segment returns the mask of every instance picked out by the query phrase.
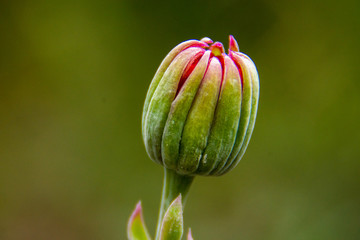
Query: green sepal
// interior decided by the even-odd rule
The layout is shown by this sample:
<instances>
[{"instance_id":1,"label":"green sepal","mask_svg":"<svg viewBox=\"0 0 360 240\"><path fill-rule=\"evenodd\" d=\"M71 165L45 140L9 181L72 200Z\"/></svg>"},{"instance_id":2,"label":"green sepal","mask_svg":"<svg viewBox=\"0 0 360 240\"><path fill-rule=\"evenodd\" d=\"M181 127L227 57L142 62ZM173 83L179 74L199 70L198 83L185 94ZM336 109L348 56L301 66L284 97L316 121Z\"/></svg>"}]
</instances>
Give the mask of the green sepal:
<instances>
[{"instance_id":1,"label":"green sepal","mask_svg":"<svg viewBox=\"0 0 360 240\"><path fill-rule=\"evenodd\" d=\"M165 72L150 100L146 116L144 117L143 134L144 141L147 152L151 159L156 162L162 164L161 151L161 141L166 121L170 110L171 104L175 97L180 79L187 64L196 55L204 49L191 47L185 50L184 50L177 55Z\"/></svg>"},{"instance_id":2,"label":"green sepal","mask_svg":"<svg viewBox=\"0 0 360 240\"><path fill-rule=\"evenodd\" d=\"M224 78L222 82L221 90L215 113L212 127L207 145L201 159L200 164L196 173L199 174L208 175L217 165L221 165L229 156L233 148L238 128L240 115L242 94L240 75L236 65L228 56L224 56Z\"/></svg>"},{"instance_id":3,"label":"green sepal","mask_svg":"<svg viewBox=\"0 0 360 240\"><path fill-rule=\"evenodd\" d=\"M203 79L186 120L181 141L180 150L180 157L178 163L178 167L177 171L182 174L192 174L197 170L202 154L207 144L207 140L209 135L219 94L222 76L222 70L221 65L218 59L214 57L210 61L209 66Z\"/></svg>"},{"instance_id":4,"label":"green sepal","mask_svg":"<svg viewBox=\"0 0 360 240\"><path fill-rule=\"evenodd\" d=\"M232 161L229 165L224 167L220 174L225 174L231 170L237 165L244 155L250 140L255 124L257 113L259 97L259 78L257 70L255 65L251 59L246 55L242 53L234 53L234 58L241 67L243 69L247 69L249 82L251 83L251 104L249 116L249 121L244 138L243 142L239 151Z\"/></svg>"},{"instance_id":5,"label":"green sepal","mask_svg":"<svg viewBox=\"0 0 360 240\"><path fill-rule=\"evenodd\" d=\"M151 99L158 85L166 70L177 55L182 51L190 47L194 47L196 46L201 47L205 47L208 45L205 43L201 42L197 40L190 40L183 42L178 45L170 51L161 63L154 76L149 87L144 104L142 116L142 127L143 139L144 137L144 133L145 133L144 129L145 119Z\"/></svg>"},{"instance_id":6,"label":"green sepal","mask_svg":"<svg viewBox=\"0 0 360 240\"><path fill-rule=\"evenodd\" d=\"M183 213L182 204L181 193L171 204L167 210L164 216L161 226L160 236L159 240L179 240L182 238L183 232Z\"/></svg>"},{"instance_id":7,"label":"green sepal","mask_svg":"<svg viewBox=\"0 0 360 240\"><path fill-rule=\"evenodd\" d=\"M246 132L249 124L250 118L251 107L252 93L252 82L250 78L250 71L245 66L241 66L238 61L234 52L230 51L230 56L233 61L240 67L242 82L242 91L241 110L241 114L239 119L237 132L235 142L232 149L230 156L224 161L219 164L212 170L211 175L221 175L223 171L229 167L233 163L241 148L245 139Z\"/></svg>"},{"instance_id":8,"label":"green sepal","mask_svg":"<svg viewBox=\"0 0 360 240\"><path fill-rule=\"evenodd\" d=\"M170 111L165 127L162 140L162 159L165 167L176 170L177 162L179 155L180 143L182 136L183 130L187 116L197 92L201 82L204 76L210 56L210 51L206 51L190 75L186 80L180 91L171 105Z\"/></svg>"},{"instance_id":9,"label":"green sepal","mask_svg":"<svg viewBox=\"0 0 360 240\"><path fill-rule=\"evenodd\" d=\"M139 201L128 222L128 226L127 230L128 238L130 240L149 240L151 239L149 234L146 228L143 218L141 203L140 201Z\"/></svg>"},{"instance_id":10,"label":"green sepal","mask_svg":"<svg viewBox=\"0 0 360 240\"><path fill-rule=\"evenodd\" d=\"M247 66L250 71L252 84L252 103L250 117L249 125L246 134L245 138L244 143L241 147L240 151L236 157L235 162L227 169L222 173L225 173L229 171L235 167L242 158L245 153L246 150L252 135L255 124L257 114L259 98L260 89L258 72L254 63L248 56L242 53L239 53L240 56L242 60Z\"/></svg>"}]
</instances>

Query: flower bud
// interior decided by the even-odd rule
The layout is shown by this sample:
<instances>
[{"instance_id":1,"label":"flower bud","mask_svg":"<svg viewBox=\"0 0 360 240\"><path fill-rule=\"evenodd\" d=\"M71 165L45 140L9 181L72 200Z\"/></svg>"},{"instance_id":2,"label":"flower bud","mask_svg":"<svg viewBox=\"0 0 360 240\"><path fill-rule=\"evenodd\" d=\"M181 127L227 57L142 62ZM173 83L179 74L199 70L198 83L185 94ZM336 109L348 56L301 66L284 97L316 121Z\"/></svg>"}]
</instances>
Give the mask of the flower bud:
<instances>
[{"instance_id":1,"label":"flower bud","mask_svg":"<svg viewBox=\"0 0 360 240\"><path fill-rule=\"evenodd\" d=\"M166 56L156 73L149 88L144 105L142 120L142 133L147 153L152 160L182 175L222 175L235 167L244 154L250 139L255 123L259 94L259 81L256 67L250 58L239 51L238 46L234 38L229 36L229 54L225 53L223 46L219 41L214 43L208 37L201 40L189 40L178 45Z\"/></svg>"}]
</instances>

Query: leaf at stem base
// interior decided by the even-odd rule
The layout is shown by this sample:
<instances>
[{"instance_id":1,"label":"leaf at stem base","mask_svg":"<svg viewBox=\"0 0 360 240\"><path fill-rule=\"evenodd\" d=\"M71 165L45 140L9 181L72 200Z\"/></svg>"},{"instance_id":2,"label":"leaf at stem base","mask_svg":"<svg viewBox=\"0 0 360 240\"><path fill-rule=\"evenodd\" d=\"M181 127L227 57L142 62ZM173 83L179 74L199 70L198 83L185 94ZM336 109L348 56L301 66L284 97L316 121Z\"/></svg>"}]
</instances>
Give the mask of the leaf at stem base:
<instances>
[{"instance_id":1,"label":"leaf at stem base","mask_svg":"<svg viewBox=\"0 0 360 240\"><path fill-rule=\"evenodd\" d=\"M191 234L191 230L189 227L188 235L187 236L187 240L193 240L192 233Z\"/></svg>"},{"instance_id":2,"label":"leaf at stem base","mask_svg":"<svg viewBox=\"0 0 360 240\"><path fill-rule=\"evenodd\" d=\"M141 203L140 201L139 201L128 222L128 230L127 228L128 234L128 239L131 240L151 240L151 239L145 225L143 218Z\"/></svg>"},{"instance_id":3,"label":"leaf at stem base","mask_svg":"<svg viewBox=\"0 0 360 240\"><path fill-rule=\"evenodd\" d=\"M182 238L183 232L183 215L182 204L181 193L171 204L167 210L164 216L161 227L160 236L160 240L179 240Z\"/></svg>"}]
</instances>

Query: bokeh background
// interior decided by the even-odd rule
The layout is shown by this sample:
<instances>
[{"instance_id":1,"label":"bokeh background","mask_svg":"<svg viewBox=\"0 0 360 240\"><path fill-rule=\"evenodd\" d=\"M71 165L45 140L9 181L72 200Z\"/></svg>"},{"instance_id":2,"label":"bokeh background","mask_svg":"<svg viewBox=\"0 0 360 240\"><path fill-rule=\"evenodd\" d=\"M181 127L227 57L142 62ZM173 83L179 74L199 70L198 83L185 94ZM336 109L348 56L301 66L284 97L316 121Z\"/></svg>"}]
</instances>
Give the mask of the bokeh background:
<instances>
[{"instance_id":1,"label":"bokeh background","mask_svg":"<svg viewBox=\"0 0 360 240\"><path fill-rule=\"evenodd\" d=\"M142 106L148 86L160 62L173 47L182 41L206 36L227 44L228 35L233 34L239 43L241 50L253 58L258 68L261 82L260 104L255 130L247 152L237 168L225 176L217 178L198 177L193 184L185 212L185 225L192 228L195 239L277 240L282 239L305 240L360 240L360 67L360 4L359 0L327 1L312 0L286 1L245 0L201 1L133 1L129 0L75 1L64 0L44 1L6 1L0 1L0 240L126 240L126 222L137 201L142 200L146 222L153 235L155 227L160 198L163 169L148 158L144 149L140 131Z\"/></svg>"}]
</instances>

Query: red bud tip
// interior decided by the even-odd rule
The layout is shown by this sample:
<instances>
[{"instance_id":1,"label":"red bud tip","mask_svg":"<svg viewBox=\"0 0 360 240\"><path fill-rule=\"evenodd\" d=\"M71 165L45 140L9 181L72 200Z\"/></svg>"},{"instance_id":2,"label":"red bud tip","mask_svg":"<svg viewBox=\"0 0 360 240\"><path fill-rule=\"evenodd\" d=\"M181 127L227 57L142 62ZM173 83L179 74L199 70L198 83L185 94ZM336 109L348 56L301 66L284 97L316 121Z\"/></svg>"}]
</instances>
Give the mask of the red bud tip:
<instances>
[{"instance_id":1,"label":"red bud tip","mask_svg":"<svg viewBox=\"0 0 360 240\"><path fill-rule=\"evenodd\" d=\"M213 42L210 38L206 37L202 38L200 41L205 43L208 44L212 44Z\"/></svg>"},{"instance_id":2,"label":"red bud tip","mask_svg":"<svg viewBox=\"0 0 360 240\"><path fill-rule=\"evenodd\" d=\"M210 46L210 49L214 56L221 56L222 54L223 52L224 54L224 48L222 44L223 43L217 42L214 43L214 44Z\"/></svg>"},{"instance_id":3,"label":"red bud tip","mask_svg":"<svg viewBox=\"0 0 360 240\"><path fill-rule=\"evenodd\" d=\"M235 39L232 35L229 35L229 52L230 50L233 51L237 52L239 51L239 47L236 40Z\"/></svg>"}]
</instances>

